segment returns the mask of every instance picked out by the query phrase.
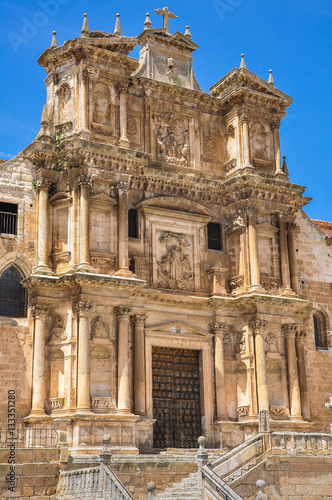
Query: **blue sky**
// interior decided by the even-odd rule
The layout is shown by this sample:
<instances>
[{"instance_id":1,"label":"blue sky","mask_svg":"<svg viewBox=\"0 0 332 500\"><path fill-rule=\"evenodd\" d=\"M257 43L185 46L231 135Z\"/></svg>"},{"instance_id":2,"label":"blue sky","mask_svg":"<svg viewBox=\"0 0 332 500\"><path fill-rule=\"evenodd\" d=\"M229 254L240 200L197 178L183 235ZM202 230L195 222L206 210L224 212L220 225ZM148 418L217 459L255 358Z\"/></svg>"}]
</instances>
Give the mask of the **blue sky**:
<instances>
[{"instance_id":1,"label":"blue sky","mask_svg":"<svg viewBox=\"0 0 332 500\"><path fill-rule=\"evenodd\" d=\"M245 53L247 68L262 78L267 79L269 69L273 69L275 86L295 99L280 129L282 155L286 155L292 183L307 186L306 195L314 198L305 210L309 217L332 221L332 157L330 144L332 135L331 83L332 79L331 46L332 5L330 0L228 0L166 2L125 0L121 1L101 0L97 2L69 0L1 0L0 71L2 86L0 97L0 158L9 159L30 143L38 133L41 114L46 95L44 83L45 71L37 65L36 58L51 44L52 30L56 30L59 46L66 40L80 36L84 11L88 13L89 28L113 32L117 11L121 14L122 33L127 36L138 35L144 28L145 13L149 11L153 27L162 26L162 18L154 13L154 9L164 7L165 3L179 18L170 21L170 31L184 31L187 23L190 28L192 39L200 46L194 54L194 71L199 84L204 92L234 67L239 65L241 52ZM138 57L137 47L132 55Z\"/></svg>"}]
</instances>

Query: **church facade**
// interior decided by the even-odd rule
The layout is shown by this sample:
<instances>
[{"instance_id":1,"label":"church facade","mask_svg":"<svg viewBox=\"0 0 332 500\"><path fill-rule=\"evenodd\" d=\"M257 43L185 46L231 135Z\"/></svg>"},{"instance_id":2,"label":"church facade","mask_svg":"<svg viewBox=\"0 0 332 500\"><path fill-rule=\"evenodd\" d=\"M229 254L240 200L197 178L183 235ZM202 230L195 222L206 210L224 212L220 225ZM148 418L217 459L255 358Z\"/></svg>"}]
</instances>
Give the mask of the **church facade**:
<instances>
[{"instance_id":1,"label":"church facade","mask_svg":"<svg viewBox=\"0 0 332 500\"><path fill-rule=\"evenodd\" d=\"M172 13L163 8L164 28L153 29L148 15L141 35L123 38L118 18L114 34L89 30L85 16L81 36L58 47L54 33L51 47L37 59L46 72L47 100L37 138L15 158L0 165L1 196L0 291L2 299L0 329L4 355L0 358L2 404L6 408L8 391L16 390L18 442L24 447L55 447L56 432L65 431L69 454L99 453L105 433L110 435L113 452L138 454L140 450L197 447L197 437L204 435L210 448L232 448L258 432L260 409L268 412L272 431L329 432L331 414L324 406L332 391L331 317L332 307L331 223L309 220L301 209L309 202L304 187L290 182L285 158L282 162L278 127L293 99L275 87L271 72L268 82L248 71L244 61L204 93L197 84L192 67L192 55L197 47L187 27L185 34L168 32ZM137 43L140 47L139 61L128 56ZM1 446L6 446L6 433L1 433Z\"/></svg>"}]
</instances>

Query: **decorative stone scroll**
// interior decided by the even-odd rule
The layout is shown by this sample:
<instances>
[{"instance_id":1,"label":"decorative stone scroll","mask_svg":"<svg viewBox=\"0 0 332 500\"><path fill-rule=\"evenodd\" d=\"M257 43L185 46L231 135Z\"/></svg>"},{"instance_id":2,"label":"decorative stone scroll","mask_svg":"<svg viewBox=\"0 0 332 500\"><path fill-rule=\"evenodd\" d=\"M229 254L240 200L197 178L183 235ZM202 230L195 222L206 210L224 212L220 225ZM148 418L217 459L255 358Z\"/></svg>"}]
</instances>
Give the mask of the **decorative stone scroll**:
<instances>
[{"instance_id":1,"label":"decorative stone scroll","mask_svg":"<svg viewBox=\"0 0 332 500\"><path fill-rule=\"evenodd\" d=\"M166 245L166 252L157 264L158 287L173 290L194 291L194 282L191 259L188 255L184 253L184 249L191 246L188 236L184 234L168 232L163 232L158 240Z\"/></svg>"},{"instance_id":2,"label":"decorative stone scroll","mask_svg":"<svg viewBox=\"0 0 332 500\"><path fill-rule=\"evenodd\" d=\"M247 406L238 406L237 409L238 418L244 418L249 416L249 406L245 405Z\"/></svg>"},{"instance_id":3,"label":"decorative stone scroll","mask_svg":"<svg viewBox=\"0 0 332 500\"><path fill-rule=\"evenodd\" d=\"M182 118L175 118L174 113L166 113L162 115L154 115L155 129L156 155L159 160L166 161L177 164L187 166L189 159L189 120Z\"/></svg>"},{"instance_id":4,"label":"decorative stone scroll","mask_svg":"<svg viewBox=\"0 0 332 500\"><path fill-rule=\"evenodd\" d=\"M269 409L270 413L271 416L275 418L288 418L289 416L289 411L287 407L280 405L271 405Z\"/></svg>"},{"instance_id":5,"label":"decorative stone scroll","mask_svg":"<svg viewBox=\"0 0 332 500\"><path fill-rule=\"evenodd\" d=\"M92 322L92 338L100 338L109 339L109 331L107 325L103 322L101 317L99 316L94 320Z\"/></svg>"}]
</instances>

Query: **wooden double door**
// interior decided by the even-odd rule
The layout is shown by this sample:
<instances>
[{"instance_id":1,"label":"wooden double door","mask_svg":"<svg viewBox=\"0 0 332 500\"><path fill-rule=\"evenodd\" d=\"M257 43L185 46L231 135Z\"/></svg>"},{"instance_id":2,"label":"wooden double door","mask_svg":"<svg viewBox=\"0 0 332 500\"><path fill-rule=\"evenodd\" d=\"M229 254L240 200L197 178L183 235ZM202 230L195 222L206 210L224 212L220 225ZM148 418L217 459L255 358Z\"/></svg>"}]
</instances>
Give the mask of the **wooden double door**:
<instances>
[{"instance_id":1,"label":"wooden double door","mask_svg":"<svg viewBox=\"0 0 332 500\"><path fill-rule=\"evenodd\" d=\"M154 448L198 448L197 440L201 433L200 375L199 364L199 351L193 350L175 349L160 347L152 347L153 401L153 418L157 420L154 425Z\"/></svg>"}]
</instances>

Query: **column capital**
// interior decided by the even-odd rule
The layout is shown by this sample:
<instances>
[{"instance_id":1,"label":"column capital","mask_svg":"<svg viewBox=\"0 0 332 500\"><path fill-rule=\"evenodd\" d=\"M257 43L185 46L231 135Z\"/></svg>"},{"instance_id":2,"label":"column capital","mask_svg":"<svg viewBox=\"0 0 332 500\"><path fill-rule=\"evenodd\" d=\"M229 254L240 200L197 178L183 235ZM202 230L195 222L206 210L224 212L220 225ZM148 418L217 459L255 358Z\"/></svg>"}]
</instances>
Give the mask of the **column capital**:
<instances>
[{"instance_id":1,"label":"column capital","mask_svg":"<svg viewBox=\"0 0 332 500\"><path fill-rule=\"evenodd\" d=\"M41 190L43 189L47 190L51 187L52 183L52 181L51 179L39 176L38 177L36 187L37 190Z\"/></svg>"},{"instance_id":2,"label":"column capital","mask_svg":"<svg viewBox=\"0 0 332 500\"><path fill-rule=\"evenodd\" d=\"M87 82L89 77L88 72L86 69L84 69L80 72L80 76L83 82Z\"/></svg>"},{"instance_id":3,"label":"column capital","mask_svg":"<svg viewBox=\"0 0 332 500\"><path fill-rule=\"evenodd\" d=\"M247 112L243 111L239 116L240 122L241 124L245 122L248 122L249 118L248 120L248 116Z\"/></svg>"},{"instance_id":4,"label":"column capital","mask_svg":"<svg viewBox=\"0 0 332 500\"><path fill-rule=\"evenodd\" d=\"M77 185L80 186L86 186L91 187L92 183L91 177L87 175L82 172L81 172L79 176L77 178Z\"/></svg>"},{"instance_id":5,"label":"column capital","mask_svg":"<svg viewBox=\"0 0 332 500\"><path fill-rule=\"evenodd\" d=\"M129 182L122 180L117 184L117 185L116 189L119 197L126 193L128 193L129 189Z\"/></svg>"},{"instance_id":6,"label":"column capital","mask_svg":"<svg viewBox=\"0 0 332 500\"><path fill-rule=\"evenodd\" d=\"M287 230L290 232L295 232L297 230L298 226L295 222L288 222L287 226Z\"/></svg>"},{"instance_id":7,"label":"column capital","mask_svg":"<svg viewBox=\"0 0 332 500\"><path fill-rule=\"evenodd\" d=\"M257 319L249 323L251 324L249 325L252 331L255 336L262 333L262 331L261 331L266 325L266 321Z\"/></svg>"},{"instance_id":8,"label":"column capital","mask_svg":"<svg viewBox=\"0 0 332 500\"><path fill-rule=\"evenodd\" d=\"M44 319L45 319L49 311L49 307L39 304L34 305L30 306L31 313L33 317L33 318Z\"/></svg>"},{"instance_id":9,"label":"column capital","mask_svg":"<svg viewBox=\"0 0 332 500\"><path fill-rule=\"evenodd\" d=\"M297 325L293 323L288 323L290 324L283 324L281 327L282 332L285 337L293 338L294 339L298 331L298 329Z\"/></svg>"},{"instance_id":10,"label":"column capital","mask_svg":"<svg viewBox=\"0 0 332 500\"><path fill-rule=\"evenodd\" d=\"M144 328L147 317L147 315L143 314L137 314L131 317L131 321L134 325L143 326Z\"/></svg>"},{"instance_id":11,"label":"column capital","mask_svg":"<svg viewBox=\"0 0 332 500\"><path fill-rule=\"evenodd\" d=\"M272 121L271 124L271 128L272 130L279 129L280 127L280 120L278 119L276 119Z\"/></svg>"},{"instance_id":12,"label":"column capital","mask_svg":"<svg viewBox=\"0 0 332 500\"><path fill-rule=\"evenodd\" d=\"M115 88L118 94L127 92L128 86L128 81L119 81L115 86Z\"/></svg>"},{"instance_id":13,"label":"column capital","mask_svg":"<svg viewBox=\"0 0 332 500\"><path fill-rule=\"evenodd\" d=\"M250 205L245 208L245 213L248 217L252 217L257 218L258 212L258 208L254 206Z\"/></svg>"},{"instance_id":14,"label":"column capital","mask_svg":"<svg viewBox=\"0 0 332 500\"><path fill-rule=\"evenodd\" d=\"M295 339L297 343L304 343L306 336L306 332L302 330L303 331L297 331L296 334Z\"/></svg>"},{"instance_id":15,"label":"column capital","mask_svg":"<svg viewBox=\"0 0 332 500\"><path fill-rule=\"evenodd\" d=\"M224 335L224 334L228 328L228 326L226 323L214 322L211 325L211 331L216 335L220 335L220 334Z\"/></svg>"},{"instance_id":16,"label":"column capital","mask_svg":"<svg viewBox=\"0 0 332 500\"><path fill-rule=\"evenodd\" d=\"M289 217L289 216L288 212L284 211L279 211L277 214L279 222L287 222L287 221Z\"/></svg>"},{"instance_id":17,"label":"column capital","mask_svg":"<svg viewBox=\"0 0 332 500\"><path fill-rule=\"evenodd\" d=\"M74 304L74 312L76 313L78 317L82 317L87 316L89 312L92 308L92 304L88 302L85 302L81 301L83 302L78 302Z\"/></svg>"},{"instance_id":18,"label":"column capital","mask_svg":"<svg viewBox=\"0 0 332 500\"><path fill-rule=\"evenodd\" d=\"M115 314L120 318L128 318L130 314L131 310L131 307L127 306L118 306L114 308L114 310Z\"/></svg>"}]
</instances>

